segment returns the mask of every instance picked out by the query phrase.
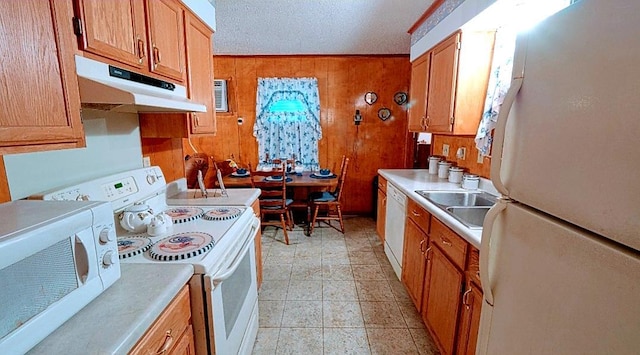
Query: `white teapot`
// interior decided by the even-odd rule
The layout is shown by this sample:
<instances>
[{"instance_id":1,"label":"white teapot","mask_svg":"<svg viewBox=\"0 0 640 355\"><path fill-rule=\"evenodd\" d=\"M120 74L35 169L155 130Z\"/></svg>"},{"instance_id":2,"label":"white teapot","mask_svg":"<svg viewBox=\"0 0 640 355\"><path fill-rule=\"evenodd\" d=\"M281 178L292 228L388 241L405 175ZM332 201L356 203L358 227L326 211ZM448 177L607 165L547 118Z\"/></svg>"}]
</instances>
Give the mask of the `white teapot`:
<instances>
[{"instance_id":1,"label":"white teapot","mask_svg":"<svg viewBox=\"0 0 640 355\"><path fill-rule=\"evenodd\" d=\"M137 233L141 233L146 231L147 227L154 215L152 209L148 205L144 204L130 206L120 213L119 217L120 225L125 229L130 232Z\"/></svg>"},{"instance_id":2,"label":"white teapot","mask_svg":"<svg viewBox=\"0 0 640 355\"><path fill-rule=\"evenodd\" d=\"M151 236L159 236L172 231L173 221L166 213L161 213L151 218L150 222L147 227L147 233Z\"/></svg>"}]
</instances>

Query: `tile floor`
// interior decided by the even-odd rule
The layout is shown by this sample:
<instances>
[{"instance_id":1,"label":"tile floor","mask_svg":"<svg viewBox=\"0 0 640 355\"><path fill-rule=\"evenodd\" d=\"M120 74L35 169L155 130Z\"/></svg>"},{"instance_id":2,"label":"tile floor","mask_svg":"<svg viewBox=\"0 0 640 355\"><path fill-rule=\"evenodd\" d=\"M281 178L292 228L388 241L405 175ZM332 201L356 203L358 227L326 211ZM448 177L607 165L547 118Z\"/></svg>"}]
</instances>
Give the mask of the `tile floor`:
<instances>
[{"instance_id":1,"label":"tile floor","mask_svg":"<svg viewBox=\"0 0 640 355\"><path fill-rule=\"evenodd\" d=\"M350 217L345 219L345 235L325 225L315 229L312 237L306 237L299 226L289 232L290 246L282 243L282 231L268 226L263 233L263 283L259 295L259 330L253 354L439 354L411 300L395 274L384 253L383 247L375 231L375 220L364 217Z\"/></svg>"}]
</instances>

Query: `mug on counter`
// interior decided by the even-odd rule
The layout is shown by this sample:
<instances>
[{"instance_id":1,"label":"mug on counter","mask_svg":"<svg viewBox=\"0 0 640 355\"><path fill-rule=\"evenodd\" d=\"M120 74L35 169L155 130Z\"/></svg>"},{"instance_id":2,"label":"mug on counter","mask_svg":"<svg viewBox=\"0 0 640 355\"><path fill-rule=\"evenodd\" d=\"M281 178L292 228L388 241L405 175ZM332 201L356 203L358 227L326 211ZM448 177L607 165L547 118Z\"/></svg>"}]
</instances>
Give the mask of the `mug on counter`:
<instances>
[{"instance_id":1,"label":"mug on counter","mask_svg":"<svg viewBox=\"0 0 640 355\"><path fill-rule=\"evenodd\" d=\"M449 168L451 167L452 163L447 161L442 161L438 162L438 177L442 179L447 179L449 174Z\"/></svg>"}]
</instances>

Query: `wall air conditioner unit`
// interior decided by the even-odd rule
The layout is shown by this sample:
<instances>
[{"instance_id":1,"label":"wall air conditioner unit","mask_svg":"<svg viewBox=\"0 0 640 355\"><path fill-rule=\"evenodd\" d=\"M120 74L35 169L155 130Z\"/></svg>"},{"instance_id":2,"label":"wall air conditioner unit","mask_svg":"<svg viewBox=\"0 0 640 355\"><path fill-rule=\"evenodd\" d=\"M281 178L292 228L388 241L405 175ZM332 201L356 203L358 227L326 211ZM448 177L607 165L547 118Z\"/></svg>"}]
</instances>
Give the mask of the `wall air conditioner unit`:
<instances>
[{"instance_id":1,"label":"wall air conditioner unit","mask_svg":"<svg viewBox=\"0 0 640 355\"><path fill-rule=\"evenodd\" d=\"M214 84L215 106L216 112L229 112L228 104L227 85L227 80L219 80L214 80Z\"/></svg>"}]
</instances>

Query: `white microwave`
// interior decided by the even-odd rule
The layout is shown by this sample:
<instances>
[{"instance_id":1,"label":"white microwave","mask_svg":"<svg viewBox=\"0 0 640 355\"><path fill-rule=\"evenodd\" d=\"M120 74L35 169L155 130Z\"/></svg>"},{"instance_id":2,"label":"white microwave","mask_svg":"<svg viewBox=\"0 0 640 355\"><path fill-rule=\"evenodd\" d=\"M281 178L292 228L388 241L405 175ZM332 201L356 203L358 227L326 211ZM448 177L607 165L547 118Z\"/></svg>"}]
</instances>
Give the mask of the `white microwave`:
<instances>
[{"instance_id":1,"label":"white microwave","mask_svg":"<svg viewBox=\"0 0 640 355\"><path fill-rule=\"evenodd\" d=\"M40 201L21 200L0 204L0 347L3 354L21 354L28 351L120 278L120 270L113 214L110 204L105 202L55 201Z\"/></svg>"}]
</instances>

